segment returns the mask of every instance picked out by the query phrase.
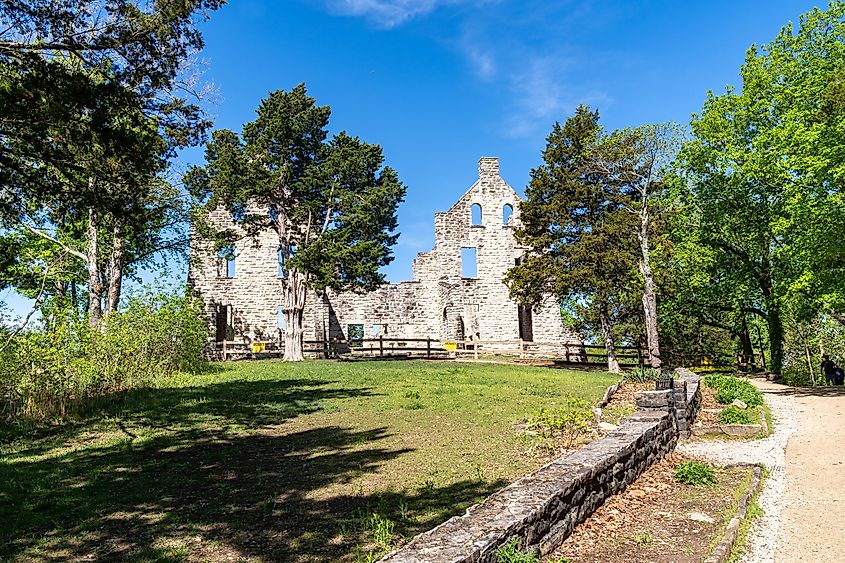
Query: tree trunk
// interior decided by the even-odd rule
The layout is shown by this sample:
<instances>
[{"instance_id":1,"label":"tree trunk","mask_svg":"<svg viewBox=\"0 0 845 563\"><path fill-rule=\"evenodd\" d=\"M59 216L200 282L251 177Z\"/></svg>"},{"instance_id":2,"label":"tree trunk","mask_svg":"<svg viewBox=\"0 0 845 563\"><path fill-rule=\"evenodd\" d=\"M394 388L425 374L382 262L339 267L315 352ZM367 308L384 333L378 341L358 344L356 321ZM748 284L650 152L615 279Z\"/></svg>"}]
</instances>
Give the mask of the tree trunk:
<instances>
[{"instance_id":1,"label":"tree trunk","mask_svg":"<svg viewBox=\"0 0 845 563\"><path fill-rule=\"evenodd\" d=\"M638 232L638 238L640 246L640 258L639 269L644 279L644 290L642 300L644 313L649 365L653 368L659 368L663 366L660 354L657 320L657 307L653 275L650 265L650 254L648 228L650 221L647 203L643 201L643 205L640 215L640 228Z\"/></svg>"},{"instance_id":2,"label":"tree trunk","mask_svg":"<svg viewBox=\"0 0 845 563\"><path fill-rule=\"evenodd\" d=\"M283 316L285 321L284 344L284 361L304 361L304 343L303 320L306 295L306 279L304 274L295 269L287 269L286 278L283 285Z\"/></svg>"},{"instance_id":3,"label":"tree trunk","mask_svg":"<svg viewBox=\"0 0 845 563\"><path fill-rule=\"evenodd\" d=\"M118 310L122 288L122 275L125 263L125 243L120 225L116 221L113 233L113 245L111 258L110 262L108 292L106 302L106 313L114 312Z\"/></svg>"},{"instance_id":4,"label":"tree trunk","mask_svg":"<svg viewBox=\"0 0 845 563\"><path fill-rule=\"evenodd\" d=\"M89 220L87 234L87 247L86 258L88 274L88 316L89 324L92 328L96 328L100 326L102 317L102 299L103 287L100 275L98 263L99 258L98 237L98 217L97 213L93 208L89 208L88 212ZM88 183L93 184L93 177Z\"/></svg>"},{"instance_id":5,"label":"tree trunk","mask_svg":"<svg viewBox=\"0 0 845 563\"><path fill-rule=\"evenodd\" d=\"M615 345L612 333L612 328L606 300L600 299L598 305L598 309L601 326L606 352L608 364L608 371L612 373L621 373L622 371L617 359L615 351Z\"/></svg>"},{"instance_id":6,"label":"tree trunk","mask_svg":"<svg viewBox=\"0 0 845 563\"><path fill-rule=\"evenodd\" d=\"M741 318L741 328L739 336L745 361L748 369L750 370L755 363L753 347L745 315L743 314Z\"/></svg>"},{"instance_id":7,"label":"tree trunk","mask_svg":"<svg viewBox=\"0 0 845 563\"><path fill-rule=\"evenodd\" d=\"M770 352L770 371L776 374L780 374L783 362L783 327L779 307L776 303L772 302L768 307L768 313L767 320L769 336Z\"/></svg>"}]
</instances>

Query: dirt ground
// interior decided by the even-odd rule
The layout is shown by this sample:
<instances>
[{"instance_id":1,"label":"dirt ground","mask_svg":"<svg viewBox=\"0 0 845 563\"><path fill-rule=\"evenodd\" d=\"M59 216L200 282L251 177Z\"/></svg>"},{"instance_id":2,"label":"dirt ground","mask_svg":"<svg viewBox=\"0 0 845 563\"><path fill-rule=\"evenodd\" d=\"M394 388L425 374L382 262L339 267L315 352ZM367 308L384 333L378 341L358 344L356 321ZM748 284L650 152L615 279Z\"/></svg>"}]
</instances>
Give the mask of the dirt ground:
<instances>
[{"instance_id":1,"label":"dirt ground","mask_svg":"<svg viewBox=\"0 0 845 563\"><path fill-rule=\"evenodd\" d=\"M845 553L842 548L845 535L845 462L842 447L845 442L845 389L837 387L794 389L768 384L770 392L788 393L794 395L797 423L797 429L788 442L786 449L786 485L783 494L783 506L774 561L845 561Z\"/></svg>"},{"instance_id":2,"label":"dirt ground","mask_svg":"<svg viewBox=\"0 0 845 563\"><path fill-rule=\"evenodd\" d=\"M674 453L650 468L632 485L622 493L611 498L586 521L577 527L575 531L547 561L556 561L562 558L573 563L689 563L703 561L734 512L736 493L752 470L744 468L717 469L717 483L711 486L695 487L678 482L674 476L675 466L691 458ZM713 520L709 522L690 519L694 512Z\"/></svg>"}]
</instances>

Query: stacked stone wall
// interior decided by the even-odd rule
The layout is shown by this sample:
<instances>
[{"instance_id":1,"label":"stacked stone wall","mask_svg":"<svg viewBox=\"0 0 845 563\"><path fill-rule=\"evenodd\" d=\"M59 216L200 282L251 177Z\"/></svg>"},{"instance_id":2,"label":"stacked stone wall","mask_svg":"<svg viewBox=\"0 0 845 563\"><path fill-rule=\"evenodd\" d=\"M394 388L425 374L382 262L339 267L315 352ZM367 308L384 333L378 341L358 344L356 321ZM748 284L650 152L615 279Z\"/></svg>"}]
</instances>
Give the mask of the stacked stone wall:
<instances>
[{"instance_id":1,"label":"stacked stone wall","mask_svg":"<svg viewBox=\"0 0 845 563\"><path fill-rule=\"evenodd\" d=\"M506 273L527 250L516 243L512 230L519 225L519 196L499 175L498 158L480 158L478 179L448 211L435 214L435 245L431 251L419 254L413 262L413 281L385 285L371 292L315 293L307 299L305 316L305 340L321 340L327 337L347 339L349 325L363 325L365 337L374 336L374 325L380 325L380 334L387 337L408 338L515 340L520 338L518 305L511 299L503 280ZM236 272L233 278L220 277L215 253L211 243L192 233L192 257L188 280L195 294L203 300L212 335L215 328L217 306L222 303L233 306L235 340L280 340L277 313L284 281L278 277L277 236L268 228L255 238L245 238L236 244ZM533 341L581 344L581 338L563 326L558 303L550 296L532 310ZM461 248L477 249L477 276L468 279L462 276ZM219 209L209 215L210 222L219 228L236 229L227 210ZM472 225L472 207L475 203L482 208L482 224ZM510 206L512 213L507 223L503 215L505 206Z\"/></svg>"},{"instance_id":2,"label":"stacked stone wall","mask_svg":"<svg viewBox=\"0 0 845 563\"><path fill-rule=\"evenodd\" d=\"M626 418L618 429L568 455L562 457L508 486L467 510L463 516L454 517L433 529L417 536L405 546L385 556L381 561L385 563L496 563L496 549L516 538L524 549L543 556L552 552L609 497L620 492L633 482L649 467L673 450L681 434L679 426L691 424L700 400L699 379L679 372L678 386L673 390L644 392L637 397L638 411ZM682 401L682 409L675 410L675 400Z\"/></svg>"}]
</instances>

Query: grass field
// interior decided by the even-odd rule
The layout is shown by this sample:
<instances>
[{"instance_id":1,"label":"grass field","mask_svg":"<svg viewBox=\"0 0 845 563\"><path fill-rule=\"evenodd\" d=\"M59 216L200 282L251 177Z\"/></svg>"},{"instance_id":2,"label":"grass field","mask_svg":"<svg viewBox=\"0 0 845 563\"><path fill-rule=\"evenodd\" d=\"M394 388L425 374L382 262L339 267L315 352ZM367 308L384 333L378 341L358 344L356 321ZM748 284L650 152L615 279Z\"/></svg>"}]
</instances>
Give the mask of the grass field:
<instances>
[{"instance_id":1,"label":"grass field","mask_svg":"<svg viewBox=\"0 0 845 563\"><path fill-rule=\"evenodd\" d=\"M153 389L131 391L98 406L97 413L73 423L22 432L6 428L0 452L0 560L81 560L180 561L184 560L369 561L391 547L440 522L549 460L543 456L526 454L529 444L512 426L542 407L553 408L571 395L595 402L616 378L610 374L500 365L435 362L368 362L364 363L255 361L216 366L209 374L177 377Z\"/></svg>"}]
</instances>

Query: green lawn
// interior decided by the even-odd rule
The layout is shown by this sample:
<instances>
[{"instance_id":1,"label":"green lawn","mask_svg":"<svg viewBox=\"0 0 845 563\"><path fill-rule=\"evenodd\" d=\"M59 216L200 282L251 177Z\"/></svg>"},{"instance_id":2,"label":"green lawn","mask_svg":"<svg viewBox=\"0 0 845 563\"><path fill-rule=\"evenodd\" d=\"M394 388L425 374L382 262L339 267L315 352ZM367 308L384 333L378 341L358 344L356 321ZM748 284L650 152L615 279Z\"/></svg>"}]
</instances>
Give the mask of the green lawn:
<instances>
[{"instance_id":1,"label":"green lawn","mask_svg":"<svg viewBox=\"0 0 845 563\"><path fill-rule=\"evenodd\" d=\"M340 363L321 360L289 365L275 360L216 365L210 373L176 378L156 388L131 391L100 405L96 414L82 420L5 439L0 447L0 560L158 560L364 561L444 520L547 461L545 457L525 454L529 444L512 426L542 407L553 408L570 395L596 402L617 377L601 372L580 372L519 366L414 361Z\"/></svg>"}]
</instances>

